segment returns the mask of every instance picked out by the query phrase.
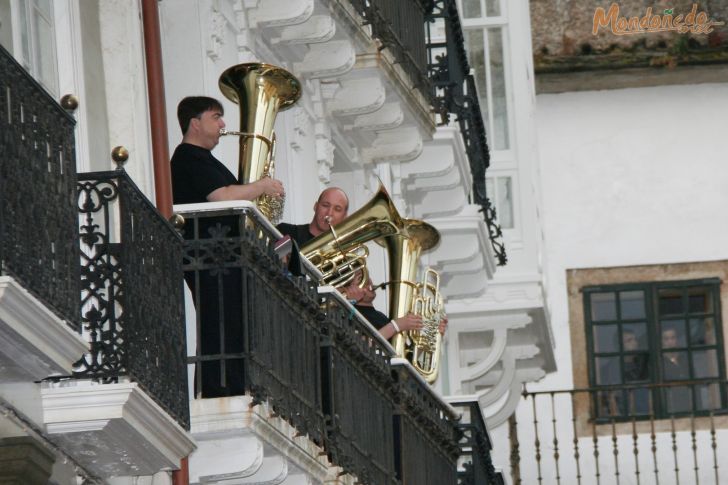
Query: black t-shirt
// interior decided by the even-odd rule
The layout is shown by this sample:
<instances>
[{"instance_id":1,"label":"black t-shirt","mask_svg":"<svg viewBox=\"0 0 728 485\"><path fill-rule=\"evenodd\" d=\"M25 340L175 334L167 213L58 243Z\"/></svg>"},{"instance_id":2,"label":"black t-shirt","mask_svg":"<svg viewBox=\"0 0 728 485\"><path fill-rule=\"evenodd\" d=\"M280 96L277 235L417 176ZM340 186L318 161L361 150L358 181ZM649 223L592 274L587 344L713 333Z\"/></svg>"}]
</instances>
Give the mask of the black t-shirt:
<instances>
[{"instance_id":1,"label":"black t-shirt","mask_svg":"<svg viewBox=\"0 0 728 485\"><path fill-rule=\"evenodd\" d=\"M208 203L207 195L219 188L238 183L236 179L230 171L206 149L192 144L182 143L176 148L171 160L171 166L173 197L174 204ZM187 223L184 228L184 238L189 239L210 237L214 231L221 232L217 229L218 225L229 229L221 231L228 236L235 237L238 233L237 217L233 216L211 217L202 218L199 225L197 237L194 235L193 224Z\"/></svg>"},{"instance_id":2,"label":"black t-shirt","mask_svg":"<svg viewBox=\"0 0 728 485\"><path fill-rule=\"evenodd\" d=\"M380 329L389 323L390 319L383 313L379 311L372 306L354 305L354 306L376 329Z\"/></svg>"},{"instance_id":3,"label":"black t-shirt","mask_svg":"<svg viewBox=\"0 0 728 485\"><path fill-rule=\"evenodd\" d=\"M182 143L176 149L171 159L171 166L173 193L173 200L175 204L186 204L207 202L207 195L219 188L238 183L237 180L231 172L205 148L190 144Z\"/></svg>"},{"instance_id":4,"label":"black t-shirt","mask_svg":"<svg viewBox=\"0 0 728 485\"><path fill-rule=\"evenodd\" d=\"M276 227L284 236L288 235L298 244L299 248L315 237L309 232L309 224L296 225L285 223L279 223Z\"/></svg>"}]
</instances>

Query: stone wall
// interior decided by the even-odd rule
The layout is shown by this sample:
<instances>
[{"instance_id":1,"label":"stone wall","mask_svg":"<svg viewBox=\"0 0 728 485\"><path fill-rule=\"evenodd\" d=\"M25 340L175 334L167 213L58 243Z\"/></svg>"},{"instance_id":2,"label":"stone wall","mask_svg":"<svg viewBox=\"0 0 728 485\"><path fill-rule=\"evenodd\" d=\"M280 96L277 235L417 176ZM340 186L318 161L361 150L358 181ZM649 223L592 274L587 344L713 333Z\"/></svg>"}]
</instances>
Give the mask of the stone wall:
<instances>
[{"instance_id":1,"label":"stone wall","mask_svg":"<svg viewBox=\"0 0 728 485\"><path fill-rule=\"evenodd\" d=\"M665 15L666 9L672 9L672 17L690 14L694 2L690 0L623 0L618 2L595 0L530 0L533 46L537 72L558 65L562 69L582 70L584 62L593 68L601 68L604 63L613 66L643 66L710 63L719 62L728 62L728 0L708 0L697 3L697 13L705 12L709 21L725 22L725 25L715 25L712 33L679 33L675 31L617 35L608 27L600 27L596 35L592 33L596 9L600 7L608 13L611 5L616 4L619 10L618 17L635 18L644 18L651 7L652 17ZM620 55L619 63L613 58L597 58L604 55ZM583 58L568 62L564 58Z\"/></svg>"}]
</instances>

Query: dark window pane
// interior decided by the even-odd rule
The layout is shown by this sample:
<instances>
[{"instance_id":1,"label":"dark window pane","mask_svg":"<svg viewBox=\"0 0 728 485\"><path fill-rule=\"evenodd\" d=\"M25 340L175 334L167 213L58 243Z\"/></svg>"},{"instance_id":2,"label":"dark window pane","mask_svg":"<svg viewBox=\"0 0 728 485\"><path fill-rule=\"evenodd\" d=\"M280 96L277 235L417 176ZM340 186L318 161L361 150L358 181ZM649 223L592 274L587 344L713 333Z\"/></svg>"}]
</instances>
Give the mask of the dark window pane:
<instances>
[{"instance_id":1,"label":"dark window pane","mask_svg":"<svg viewBox=\"0 0 728 485\"><path fill-rule=\"evenodd\" d=\"M618 337L618 325L593 325L594 348L596 353L611 352L619 352Z\"/></svg>"},{"instance_id":2,"label":"dark window pane","mask_svg":"<svg viewBox=\"0 0 728 485\"><path fill-rule=\"evenodd\" d=\"M682 319L673 319L669 320L662 320L660 325L661 347L665 349L680 347L683 348L687 346L686 332L685 327L685 321Z\"/></svg>"},{"instance_id":3,"label":"dark window pane","mask_svg":"<svg viewBox=\"0 0 728 485\"><path fill-rule=\"evenodd\" d=\"M635 323L633 324L624 324L622 327L622 348L623 352L626 352L638 350L648 350L648 342L647 327L645 323Z\"/></svg>"},{"instance_id":4,"label":"dark window pane","mask_svg":"<svg viewBox=\"0 0 728 485\"><path fill-rule=\"evenodd\" d=\"M716 345L716 338L714 322L714 318L690 318L689 323L690 345Z\"/></svg>"},{"instance_id":5,"label":"dark window pane","mask_svg":"<svg viewBox=\"0 0 728 485\"><path fill-rule=\"evenodd\" d=\"M692 410L692 390L690 386L677 386L673 387L669 387L663 391L663 396L665 401L668 414L688 412Z\"/></svg>"},{"instance_id":6,"label":"dark window pane","mask_svg":"<svg viewBox=\"0 0 728 485\"><path fill-rule=\"evenodd\" d=\"M694 385L696 400L696 409L701 410L710 410L722 408L721 402L720 389L719 384L715 383L710 384L698 385Z\"/></svg>"},{"instance_id":7,"label":"dark window pane","mask_svg":"<svg viewBox=\"0 0 728 485\"><path fill-rule=\"evenodd\" d=\"M608 391L601 391L596 393L597 412L599 417L615 417L624 415L623 405L622 392L621 390L612 390Z\"/></svg>"},{"instance_id":8,"label":"dark window pane","mask_svg":"<svg viewBox=\"0 0 728 485\"><path fill-rule=\"evenodd\" d=\"M708 349L710 350L692 351L693 367L693 374L694 378L715 378L719 377L717 351L714 349Z\"/></svg>"},{"instance_id":9,"label":"dark window pane","mask_svg":"<svg viewBox=\"0 0 728 485\"><path fill-rule=\"evenodd\" d=\"M624 383L643 382L649 380L648 355L646 354L632 354L630 355L626 355L622 357Z\"/></svg>"},{"instance_id":10,"label":"dark window pane","mask_svg":"<svg viewBox=\"0 0 728 485\"><path fill-rule=\"evenodd\" d=\"M613 357L599 357L595 358L596 378L596 384L601 385L620 384L621 382L619 363L619 359L618 355Z\"/></svg>"},{"instance_id":11,"label":"dark window pane","mask_svg":"<svg viewBox=\"0 0 728 485\"><path fill-rule=\"evenodd\" d=\"M684 303L681 290L669 288L659 290L659 311L660 315L668 315L681 314L685 313Z\"/></svg>"},{"instance_id":12,"label":"dark window pane","mask_svg":"<svg viewBox=\"0 0 728 485\"><path fill-rule=\"evenodd\" d=\"M684 351L674 352L664 352L662 356L663 375L665 380L686 380L690 378L688 359L688 353Z\"/></svg>"},{"instance_id":13,"label":"dark window pane","mask_svg":"<svg viewBox=\"0 0 728 485\"><path fill-rule=\"evenodd\" d=\"M646 388L637 388L625 390L625 395L627 400L626 407L627 415L648 415L652 412L653 408L651 400L650 389Z\"/></svg>"},{"instance_id":14,"label":"dark window pane","mask_svg":"<svg viewBox=\"0 0 728 485\"><path fill-rule=\"evenodd\" d=\"M594 293L590 295L591 300L591 317L593 321L616 320L617 316L616 309L615 293Z\"/></svg>"},{"instance_id":15,"label":"dark window pane","mask_svg":"<svg viewBox=\"0 0 728 485\"><path fill-rule=\"evenodd\" d=\"M711 293L707 287L692 287L688 289L688 301L689 311L692 313L713 313L712 304L712 297Z\"/></svg>"},{"instance_id":16,"label":"dark window pane","mask_svg":"<svg viewBox=\"0 0 728 485\"><path fill-rule=\"evenodd\" d=\"M636 291L623 291L619 293L621 312L621 319L625 320L628 319L640 319L645 318L645 310L644 293L641 289Z\"/></svg>"}]
</instances>

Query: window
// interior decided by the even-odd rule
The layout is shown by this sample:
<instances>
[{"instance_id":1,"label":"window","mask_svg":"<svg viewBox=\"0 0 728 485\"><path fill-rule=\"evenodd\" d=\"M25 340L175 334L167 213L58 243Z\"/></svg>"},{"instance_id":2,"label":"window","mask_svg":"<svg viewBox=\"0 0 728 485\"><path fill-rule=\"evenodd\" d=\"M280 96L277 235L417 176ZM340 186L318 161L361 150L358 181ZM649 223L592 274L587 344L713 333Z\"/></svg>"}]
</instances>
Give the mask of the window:
<instances>
[{"instance_id":1,"label":"window","mask_svg":"<svg viewBox=\"0 0 728 485\"><path fill-rule=\"evenodd\" d=\"M713 410L726 409L726 395L719 297L719 280L716 278L681 282L647 283L592 287L585 287L583 291L588 352L590 386L598 389L593 396L593 409L597 419L611 418L647 418L652 414L657 418L694 414L706 414Z\"/></svg>"},{"instance_id":2,"label":"window","mask_svg":"<svg viewBox=\"0 0 728 485\"><path fill-rule=\"evenodd\" d=\"M514 229L514 223L513 197L512 180L510 176L502 176L498 177L486 177L486 193L495 206L496 210L497 219L502 229Z\"/></svg>"},{"instance_id":3,"label":"window","mask_svg":"<svg viewBox=\"0 0 728 485\"><path fill-rule=\"evenodd\" d=\"M465 37L470 66L473 71L483 117L491 148L496 151L510 150L509 103L507 88L505 57L505 28L501 26L491 26L486 28L470 29L466 30Z\"/></svg>"},{"instance_id":4,"label":"window","mask_svg":"<svg viewBox=\"0 0 728 485\"><path fill-rule=\"evenodd\" d=\"M7 50L54 96L58 96L58 78L56 66L55 31L53 20L53 6L50 0L0 0L0 41Z\"/></svg>"}]
</instances>

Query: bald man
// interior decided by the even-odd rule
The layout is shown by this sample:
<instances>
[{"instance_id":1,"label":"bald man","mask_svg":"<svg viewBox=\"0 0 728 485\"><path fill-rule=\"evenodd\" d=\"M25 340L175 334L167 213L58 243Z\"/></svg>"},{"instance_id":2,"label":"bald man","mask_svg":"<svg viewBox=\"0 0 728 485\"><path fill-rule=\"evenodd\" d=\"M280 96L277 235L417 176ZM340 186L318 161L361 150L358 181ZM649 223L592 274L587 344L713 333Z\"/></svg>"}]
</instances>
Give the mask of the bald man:
<instances>
[{"instance_id":1,"label":"bald man","mask_svg":"<svg viewBox=\"0 0 728 485\"><path fill-rule=\"evenodd\" d=\"M302 246L315 237L325 232L329 231L330 226L334 226L343 220L347 216L349 203L347 195L342 189L334 187L330 187L321 192L318 199L313 206L314 212L314 216L310 223L297 225L285 223L281 223L277 227L282 234L290 236L299 246Z\"/></svg>"}]
</instances>

